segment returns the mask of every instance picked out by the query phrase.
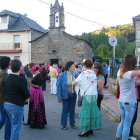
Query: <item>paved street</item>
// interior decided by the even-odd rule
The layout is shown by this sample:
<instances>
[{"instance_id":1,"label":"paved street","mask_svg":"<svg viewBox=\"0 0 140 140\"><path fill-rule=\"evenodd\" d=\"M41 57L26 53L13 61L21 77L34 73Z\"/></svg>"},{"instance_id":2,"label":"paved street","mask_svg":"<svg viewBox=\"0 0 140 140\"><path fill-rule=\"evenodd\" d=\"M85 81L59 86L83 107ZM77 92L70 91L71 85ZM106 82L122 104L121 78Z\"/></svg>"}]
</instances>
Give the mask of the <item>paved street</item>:
<instances>
[{"instance_id":1,"label":"paved street","mask_svg":"<svg viewBox=\"0 0 140 140\"><path fill-rule=\"evenodd\" d=\"M76 106L76 123L77 129L72 129L68 124L67 129L68 130L61 130L60 119L62 109L62 105L61 104L57 102L57 96L55 95L50 95L50 87L48 82L47 85L47 89L44 93L45 104L46 110L46 115L48 123L48 125L43 129L31 129L29 126L25 125L24 125L20 136L20 140L79 140L84 139L93 140L113 140L115 135L116 129L118 124L112 121L109 116L108 117L102 109L102 124L103 124L102 128L98 130L94 130L93 135L92 137L91 134L88 138L86 137L82 138L78 137L78 135L81 131L80 132L79 117L79 112L80 108ZM0 140L4 139L3 138L4 132L4 127L1 131L0 129ZM27 104L25 107L25 120L27 120L28 108Z\"/></svg>"}]
</instances>

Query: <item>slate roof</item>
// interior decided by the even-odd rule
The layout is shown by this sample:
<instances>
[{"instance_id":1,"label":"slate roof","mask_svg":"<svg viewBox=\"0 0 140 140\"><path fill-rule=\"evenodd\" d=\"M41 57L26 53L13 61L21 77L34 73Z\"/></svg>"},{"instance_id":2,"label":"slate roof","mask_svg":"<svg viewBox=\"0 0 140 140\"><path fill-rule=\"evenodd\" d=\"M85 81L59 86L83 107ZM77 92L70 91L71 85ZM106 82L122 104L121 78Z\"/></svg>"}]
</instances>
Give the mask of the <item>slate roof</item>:
<instances>
[{"instance_id":1,"label":"slate roof","mask_svg":"<svg viewBox=\"0 0 140 140\"><path fill-rule=\"evenodd\" d=\"M10 11L6 10L5 10L1 12L0 11L0 16L10 15L11 16L17 18L16 22L8 28L9 29L3 30L8 32L11 31L18 31L29 30L33 29L37 31L39 31L43 33L45 33L48 31L46 30L42 27L35 21L30 19L30 18L24 16L18 13L14 13Z\"/></svg>"},{"instance_id":2,"label":"slate roof","mask_svg":"<svg viewBox=\"0 0 140 140\"><path fill-rule=\"evenodd\" d=\"M140 18L140 15L136 15L138 16L132 17L135 18Z\"/></svg>"},{"instance_id":3,"label":"slate roof","mask_svg":"<svg viewBox=\"0 0 140 140\"><path fill-rule=\"evenodd\" d=\"M136 21L140 21L140 15L136 15L138 16L133 17L133 21L134 27L135 29L135 23Z\"/></svg>"},{"instance_id":4,"label":"slate roof","mask_svg":"<svg viewBox=\"0 0 140 140\"><path fill-rule=\"evenodd\" d=\"M11 16L19 18L19 14L18 13L14 13L10 11L6 10L3 10L5 11L0 12L0 16L10 15Z\"/></svg>"}]
</instances>

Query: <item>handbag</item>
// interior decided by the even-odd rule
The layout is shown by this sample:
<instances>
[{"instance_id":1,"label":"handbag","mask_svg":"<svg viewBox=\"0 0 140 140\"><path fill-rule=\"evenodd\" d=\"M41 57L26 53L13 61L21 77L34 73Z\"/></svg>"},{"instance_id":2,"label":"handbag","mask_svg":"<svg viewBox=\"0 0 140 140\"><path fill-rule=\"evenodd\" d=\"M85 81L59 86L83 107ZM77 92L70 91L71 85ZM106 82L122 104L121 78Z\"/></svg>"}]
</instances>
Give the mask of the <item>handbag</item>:
<instances>
[{"instance_id":1,"label":"handbag","mask_svg":"<svg viewBox=\"0 0 140 140\"><path fill-rule=\"evenodd\" d=\"M78 107L81 107L82 106L82 102L83 98L85 95L87 91L91 85L90 85L84 93L82 97L80 94L80 90L79 89L78 96Z\"/></svg>"},{"instance_id":2,"label":"handbag","mask_svg":"<svg viewBox=\"0 0 140 140\"><path fill-rule=\"evenodd\" d=\"M85 92L83 96L81 96L80 94L80 90L79 89L78 98L78 107L81 107L82 105L82 103L83 97L85 94Z\"/></svg>"}]
</instances>

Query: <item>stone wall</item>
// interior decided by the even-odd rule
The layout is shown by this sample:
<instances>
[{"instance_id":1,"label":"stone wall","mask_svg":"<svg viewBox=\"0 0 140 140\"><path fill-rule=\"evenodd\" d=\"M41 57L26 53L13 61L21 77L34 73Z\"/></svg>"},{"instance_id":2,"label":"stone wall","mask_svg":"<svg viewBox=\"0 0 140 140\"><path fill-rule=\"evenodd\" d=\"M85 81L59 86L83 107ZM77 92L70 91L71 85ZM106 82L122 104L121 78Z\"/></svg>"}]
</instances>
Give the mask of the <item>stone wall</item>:
<instances>
[{"instance_id":1,"label":"stone wall","mask_svg":"<svg viewBox=\"0 0 140 140\"><path fill-rule=\"evenodd\" d=\"M140 65L140 21L136 21L135 23L135 27L136 39L136 46L135 53L138 59L138 61L137 65Z\"/></svg>"},{"instance_id":2,"label":"stone wall","mask_svg":"<svg viewBox=\"0 0 140 140\"><path fill-rule=\"evenodd\" d=\"M31 33L31 40L33 40L39 37L44 34L44 33L34 30L32 30Z\"/></svg>"},{"instance_id":3,"label":"stone wall","mask_svg":"<svg viewBox=\"0 0 140 140\"><path fill-rule=\"evenodd\" d=\"M108 83L108 88L109 92L114 93L112 94L116 94L117 87L116 80L116 79L111 78L107 79L109 80Z\"/></svg>"},{"instance_id":4,"label":"stone wall","mask_svg":"<svg viewBox=\"0 0 140 140\"><path fill-rule=\"evenodd\" d=\"M84 58L90 58L90 53L94 52L93 51L91 47L85 41L77 39L77 38L70 35L64 32L56 30L50 30L49 33L46 34L40 38L31 43L31 61L37 63L37 64L42 63L49 63L50 61L50 59L57 59L64 65L67 61L82 62ZM57 51L55 52L57 53L53 53L53 50Z\"/></svg>"}]
</instances>

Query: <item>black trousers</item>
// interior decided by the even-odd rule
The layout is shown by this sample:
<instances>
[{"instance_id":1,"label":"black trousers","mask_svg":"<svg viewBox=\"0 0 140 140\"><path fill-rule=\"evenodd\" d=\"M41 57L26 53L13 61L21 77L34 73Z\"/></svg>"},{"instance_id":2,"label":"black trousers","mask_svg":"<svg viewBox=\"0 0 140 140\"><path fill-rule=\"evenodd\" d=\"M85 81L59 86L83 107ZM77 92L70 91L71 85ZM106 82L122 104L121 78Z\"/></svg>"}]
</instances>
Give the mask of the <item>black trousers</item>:
<instances>
[{"instance_id":1,"label":"black trousers","mask_svg":"<svg viewBox=\"0 0 140 140\"><path fill-rule=\"evenodd\" d=\"M105 80L104 86L106 86L108 74L107 74L104 76Z\"/></svg>"},{"instance_id":2,"label":"black trousers","mask_svg":"<svg viewBox=\"0 0 140 140\"><path fill-rule=\"evenodd\" d=\"M133 127L137 119L138 107L138 100L137 102L137 106L133 119L131 124L129 136L133 136Z\"/></svg>"},{"instance_id":3,"label":"black trousers","mask_svg":"<svg viewBox=\"0 0 140 140\"><path fill-rule=\"evenodd\" d=\"M43 79L42 82L42 90L46 90L46 79Z\"/></svg>"},{"instance_id":4,"label":"black trousers","mask_svg":"<svg viewBox=\"0 0 140 140\"><path fill-rule=\"evenodd\" d=\"M98 93L97 105L100 110L101 106L101 102L103 99L104 95L99 95Z\"/></svg>"}]
</instances>

